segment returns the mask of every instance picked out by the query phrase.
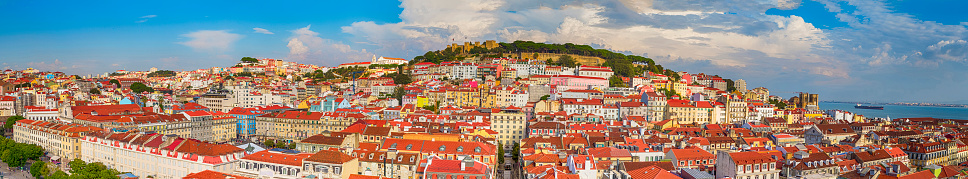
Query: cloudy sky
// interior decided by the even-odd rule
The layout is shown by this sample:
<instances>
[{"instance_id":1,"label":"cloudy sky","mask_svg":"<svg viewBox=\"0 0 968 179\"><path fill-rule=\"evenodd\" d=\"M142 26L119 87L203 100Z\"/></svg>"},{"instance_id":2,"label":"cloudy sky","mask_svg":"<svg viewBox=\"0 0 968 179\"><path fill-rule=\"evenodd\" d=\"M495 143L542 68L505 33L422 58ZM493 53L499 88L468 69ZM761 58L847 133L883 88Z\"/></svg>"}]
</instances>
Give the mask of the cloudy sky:
<instances>
[{"instance_id":1,"label":"cloudy sky","mask_svg":"<svg viewBox=\"0 0 968 179\"><path fill-rule=\"evenodd\" d=\"M881 101L968 103L968 49L968 14L958 13L968 2L955 0L633 0L548 1L542 0L441 0L287 2L138 2L120 1L103 3L0 0L0 67L12 69L33 68L81 74L102 73L119 69L145 70L151 67L175 70L185 70L230 65L243 56L275 58L327 66L353 61L369 60L373 55L408 58L457 42L495 39L501 41L528 40L539 42L587 44L624 53L647 56L672 69L696 73L700 72L749 81L750 87L765 86L779 96L788 97L795 92L819 93L824 100Z\"/></svg>"}]
</instances>

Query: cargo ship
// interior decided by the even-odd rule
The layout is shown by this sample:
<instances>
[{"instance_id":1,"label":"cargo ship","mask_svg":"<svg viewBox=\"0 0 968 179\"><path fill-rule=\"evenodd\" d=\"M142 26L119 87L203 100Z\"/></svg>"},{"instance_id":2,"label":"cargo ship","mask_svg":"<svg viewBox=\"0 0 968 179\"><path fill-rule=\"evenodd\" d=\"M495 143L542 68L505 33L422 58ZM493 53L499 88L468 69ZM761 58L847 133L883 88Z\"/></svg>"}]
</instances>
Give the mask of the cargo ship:
<instances>
[{"instance_id":1,"label":"cargo ship","mask_svg":"<svg viewBox=\"0 0 968 179\"><path fill-rule=\"evenodd\" d=\"M855 108L860 109L869 109L882 110L885 108L882 106L866 106L859 104L858 103L855 107Z\"/></svg>"}]
</instances>

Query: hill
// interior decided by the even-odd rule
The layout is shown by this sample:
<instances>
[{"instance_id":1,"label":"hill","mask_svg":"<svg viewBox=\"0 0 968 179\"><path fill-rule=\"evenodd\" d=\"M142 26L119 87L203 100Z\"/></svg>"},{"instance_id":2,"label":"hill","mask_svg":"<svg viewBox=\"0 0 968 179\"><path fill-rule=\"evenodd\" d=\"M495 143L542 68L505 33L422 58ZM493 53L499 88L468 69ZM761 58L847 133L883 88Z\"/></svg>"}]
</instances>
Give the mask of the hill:
<instances>
[{"instance_id":1,"label":"hill","mask_svg":"<svg viewBox=\"0 0 968 179\"><path fill-rule=\"evenodd\" d=\"M610 51L606 49L596 49L586 45L578 45L570 43L560 44L553 44L537 43L530 41L517 41L510 43L497 43L494 45L492 40L484 44L475 44L465 43L465 45L452 45L443 50L433 51L428 51L423 55L415 57L410 63L426 62L439 63L447 61L457 61L472 57L488 57L493 58L506 57L526 59L531 59L546 60L551 64L555 64L572 67L582 65L606 66L612 68L616 76L627 77L641 76L644 72L649 71L666 75L678 79L679 75L673 71L668 69L664 69L661 65L656 64L653 59L635 55L627 55ZM573 64L559 60L562 56L566 56L578 62Z\"/></svg>"}]
</instances>

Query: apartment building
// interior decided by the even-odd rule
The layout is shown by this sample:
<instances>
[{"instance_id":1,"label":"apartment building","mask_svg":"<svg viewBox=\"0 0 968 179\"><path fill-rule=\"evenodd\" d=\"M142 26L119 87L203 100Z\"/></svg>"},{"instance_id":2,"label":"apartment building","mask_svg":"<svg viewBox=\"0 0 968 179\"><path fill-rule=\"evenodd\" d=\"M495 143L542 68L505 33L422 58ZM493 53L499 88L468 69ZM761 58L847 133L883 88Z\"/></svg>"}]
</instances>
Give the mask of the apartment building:
<instances>
[{"instance_id":1,"label":"apartment building","mask_svg":"<svg viewBox=\"0 0 968 179\"><path fill-rule=\"evenodd\" d=\"M81 139L81 159L88 163L99 162L110 168L125 172L131 172L136 175L161 179L171 179L180 178L189 174L209 170L226 173L231 173L236 169L239 158L244 156L244 150L228 144L216 144L204 142L194 139L189 139L177 137L171 137L155 133L115 133L103 131L89 133Z\"/></svg>"}]
</instances>

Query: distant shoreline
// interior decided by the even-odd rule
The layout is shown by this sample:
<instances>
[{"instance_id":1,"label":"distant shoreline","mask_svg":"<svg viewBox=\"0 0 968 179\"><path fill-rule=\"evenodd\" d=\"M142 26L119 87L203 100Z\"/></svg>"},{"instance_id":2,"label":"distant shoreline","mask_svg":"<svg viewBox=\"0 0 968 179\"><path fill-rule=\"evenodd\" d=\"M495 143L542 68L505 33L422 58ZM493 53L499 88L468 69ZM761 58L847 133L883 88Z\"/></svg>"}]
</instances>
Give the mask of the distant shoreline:
<instances>
[{"instance_id":1,"label":"distant shoreline","mask_svg":"<svg viewBox=\"0 0 968 179\"><path fill-rule=\"evenodd\" d=\"M962 104L945 104L923 103L903 103L899 102L891 103L867 102L856 102L836 101L821 101L819 102L832 103L840 103L861 104L883 105L888 105L909 106L915 106L936 107L941 107L962 108L968 108L968 105Z\"/></svg>"}]
</instances>

